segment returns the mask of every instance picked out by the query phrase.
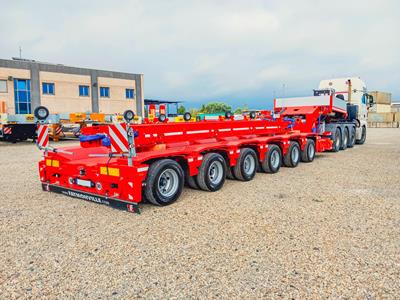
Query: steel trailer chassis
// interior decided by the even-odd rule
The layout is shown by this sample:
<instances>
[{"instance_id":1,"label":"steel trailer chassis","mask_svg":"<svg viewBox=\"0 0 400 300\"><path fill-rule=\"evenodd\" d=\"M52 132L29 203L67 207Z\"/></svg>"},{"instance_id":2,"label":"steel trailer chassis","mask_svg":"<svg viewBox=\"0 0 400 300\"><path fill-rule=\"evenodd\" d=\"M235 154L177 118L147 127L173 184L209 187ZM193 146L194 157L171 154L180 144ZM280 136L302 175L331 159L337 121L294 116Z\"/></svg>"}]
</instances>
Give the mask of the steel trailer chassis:
<instances>
[{"instance_id":1,"label":"steel trailer chassis","mask_svg":"<svg viewBox=\"0 0 400 300\"><path fill-rule=\"evenodd\" d=\"M150 170L155 163L162 160L171 163L176 162L186 175L186 181L197 176L205 158L209 158L209 154L223 158L224 176L240 162L243 149L248 149L256 155L256 165L261 164L266 158L269 148L277 146L281 152L281 158L286 157L291 148L293 143L298 144L299 151L303 152L311 139L315 145L314 152L321 152L330 150L332 144L328 135L322 136L315 133L304 133L290 129L290 123L281 119L275 120L253 119L255 120L233 120L131 125L138 133L135 139L136 156L132 157L132 162L130 166L126 155L113 156L110 152L110 147L102 146L99 141L87 142L82 142L80 147L71 147L53 151L47 151L39 165L40 178L44 190L107 205L132 212L140 212L139 204L145 196L147 200L161 206L172 203L179 197L181 190L173 201L166 203L149 199L149 179L156 170ZM87 129L87 133L93 134L108 133L109 126L95 126ZM251 179L235 176L240 180L246 181ZM184 182L180 182L180 189Z\"/></svg>"}]
</instances>

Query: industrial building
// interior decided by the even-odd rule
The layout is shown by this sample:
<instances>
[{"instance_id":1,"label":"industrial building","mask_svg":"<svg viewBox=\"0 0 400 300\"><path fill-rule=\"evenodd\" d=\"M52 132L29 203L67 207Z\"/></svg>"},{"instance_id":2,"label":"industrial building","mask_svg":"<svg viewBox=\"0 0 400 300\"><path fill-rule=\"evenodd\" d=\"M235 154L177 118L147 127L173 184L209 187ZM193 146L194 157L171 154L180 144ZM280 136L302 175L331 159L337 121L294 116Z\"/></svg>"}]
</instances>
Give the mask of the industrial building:
<instances>
[{"instance_id":1,"label":"industrial building","mask_svg":"<svg viewBox=\"0 0 400 300\"><path fill-rule=\"evenodd\" d=\"M11 114L31 114L36 106L43 105L49 108L50 112L55 113L89 112L100 113L121 113L128 109L134 110L136 114L142 116L144 112L143 74L135 74L91 69L39 62L32 60L13 58L12 60L0 59L0 112Z\"/></svg>"}]
</instances>

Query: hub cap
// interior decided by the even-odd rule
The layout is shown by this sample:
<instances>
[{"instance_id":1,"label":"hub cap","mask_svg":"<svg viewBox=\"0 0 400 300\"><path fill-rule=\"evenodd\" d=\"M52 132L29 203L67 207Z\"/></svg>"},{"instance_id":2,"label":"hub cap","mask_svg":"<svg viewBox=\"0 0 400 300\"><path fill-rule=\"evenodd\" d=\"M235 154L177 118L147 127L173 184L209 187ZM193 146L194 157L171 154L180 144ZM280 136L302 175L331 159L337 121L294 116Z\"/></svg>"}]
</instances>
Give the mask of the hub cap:
<instances>
[{"instance_id":1,"label":"hub cap","mask_svg":"<svg viewBox=\"0 0 400 300\"><path fill-rule=\"evenodd\" d=\"M179 186L179 180L178 175L175 170L171 169L165 169L161 174L158 180L158 190L162 196L166 197L170 197L174 195L177 191Z\"/></svg>"},{"instance_id":2,"label":"hub cap","mask_svg":"<svg viewBox=\"0 0 400 300\"><path fill-rule=\"evenodd\" d=\"M292 162L297 162L299 158L299 149L296 147L295 146L292 150L291 155Z\"/></svg>"},{"instance_id":3,"label":"hub cap","mask_svg":"<svg viewBox=\"0 0 400 300\"><path fill-rule=\"evenodd\" d=\"M278 168L278 167L280 163L280 156L277 150L274 150L271 154L271 165L274 169Z\"/></svg>"},{"instance_id":4,"label":"hub cap","mask_svg":"<svg viewBox=\"0 0 400 300\"><path fill-rule=\"evenodd\" d=\"M223 177L223 166L221 162L219 161L214 161L210 166L208 175L211 183L214 184L219 184Z\"/></svg>"},{"instance_id":5,"label":"hub cap","mask_svg":"<svg viewBox=\"0 0 400 300\"><path fill-rule=\"evenodd\" d=\"M308 147L308 155L309 159L312 159L314 157L315 151L314 147L313 147L311 143Z\"/></svg>"},{"instance_id":6,"label":"hub cap","mask_svg":"<svg viewBox=\"0 0 400 300\"><path fill-rule=\"evenodd\" d=\"M250 175L254 172L255 168L255 160L253 156L249 155L247 155L244 161L244 173L248 174L246 175Z\"/></svg>"}]
</instances>

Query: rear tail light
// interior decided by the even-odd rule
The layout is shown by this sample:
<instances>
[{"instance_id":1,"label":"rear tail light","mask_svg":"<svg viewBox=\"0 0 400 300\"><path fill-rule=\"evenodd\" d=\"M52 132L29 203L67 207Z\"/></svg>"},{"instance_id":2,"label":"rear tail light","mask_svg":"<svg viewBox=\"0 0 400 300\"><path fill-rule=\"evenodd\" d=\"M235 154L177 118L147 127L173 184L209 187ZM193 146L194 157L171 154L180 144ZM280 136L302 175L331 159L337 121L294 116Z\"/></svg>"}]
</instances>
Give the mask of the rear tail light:
<instances>
[{"instance_id":1,"label":"rear tail light","mask_svg":"<svg viewBox=\"0 0 400 300\"><path fill-rule=\"evenodd\" d=\"M46 159L46 166L53 167L59 167L59 162L58 160L50 159Z\"/></svg>"}]
</instances>

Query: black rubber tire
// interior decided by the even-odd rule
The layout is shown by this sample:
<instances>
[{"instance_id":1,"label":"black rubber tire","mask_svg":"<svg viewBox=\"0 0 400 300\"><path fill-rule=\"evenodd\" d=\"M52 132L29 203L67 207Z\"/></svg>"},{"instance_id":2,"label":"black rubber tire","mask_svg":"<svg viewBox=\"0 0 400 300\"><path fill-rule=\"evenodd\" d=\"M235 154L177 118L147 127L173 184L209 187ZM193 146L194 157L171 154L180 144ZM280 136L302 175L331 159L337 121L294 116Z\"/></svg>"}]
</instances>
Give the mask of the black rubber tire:
<instances>
[{"instance_id":1,"label":"black rubber tire","mask_svg":"<svg viewBox=\"0 0 400 300\"><path fill-rule=\"evenodd\" d=\"M365 143L366 139L366 127L364 126L362 126L362 135L361 139L357 140L356 139L356 144L357 144L361 145Z\"/></svg>"},{"instance_id":2,"label":"black rubber tire","mask_svg":"<svg viewBox=\"0 0 400 300\"><path fill-rule=\"evenodd\" d=\"M171 159L161 159L151 164L148 171L146 180L146 184L144 188L144 194L147 200L153 204L160 206L165 206L171 204L177 200L181 194L183 189L184 181L184 173L181 166L175 161ZM167 197L163 195L159 192L158 186L158 182L161 175L166 169L169 169L176 173L178 180L177 182L178 186L176 192L172 195Z\"/></svg>"},{"instance_id":3,"label":"black rubber tire","mask_svg":"<svg viewBox=\"0 0 400 300\"><path fill-rule=\"evenodd\" d=\"M303 151L301 151L301 161L304 162L308 163L313 161L315 157L316 150L315 143L313 139L307 139L307 141Z\"/></svg>"},{"instance_id":4,"label":"black rubber tire","mask_svg":"<svg viewBox=\"0 0 400 300\"><path fill-rule=\"evenodd\" d=\"M225 160L223 156L217 153L207 153L203 158L202 163L199 168L197 178L196 176L197 183L200 189L207 191L211 191L212 192L217 191L222 188L226 178L226 165ZM221 178L219 182L213 183L210 174L210 169L214 162L221 164Z\"/></svg>"},{"instance_id":5,"label":"black rubber tire","mask_svg":"<svg viewBox=\"0 0 400 300\"><path fill-rule=\"evenodd\" d=\"M49 110L44 106L39 106L34 109L34 116L39 120L46 120L49 115Z\"/></svg>"},{"instance_id":6,"label":"black rubber tire","mask_svg":"<svg viewBox=\"0 0 400 300\"><path fill-rule=\"evenodd\" d=\"M356 142L356 130L354 126L350 128L350 133L349 137L348 148L350 148L354 147L354 146Z\"/></svg>"},{"instance_id":7,"label":"black rubber tire","mask_svg":"<svg viewBox=\"0 0 400 300\"><path fill-rule=\"evenodd\" d=\"M258 165L258 158L256 153L253 149L249 148L242 148L240 151L240 155L237 161L235 166L233 168L233 173L236 179L242 181L249 181L253 179L257 171ZM254 160L254 168L255 169L250 172L246 172L245 167L245 161L248 156L251 156Z\"/></svg>"},{"instance_id":8,"label":"black rubber tire","mask_svg":"<svg viewBox=\"0 0 400 300\"><path fill-rule=\"evenodd\" d=\"M290 141L290 145L288 150L286 154L283 159L283 162L284 166L293 168L298 166L298 165L300 161L301 154L301 150L298 142L294 141ZM296 151L296 148L298 152L297 159L293 159L292 151Z\"/></svg>"},{"instance_id":9,"label":"black rubber tire","mask_svg":"<svg viewBox=\"0 0 400 300\"><path fill-rule=\"evenodd\" d=\"M199 189L198 184L197 186L196 176L190 176L189 174L189 170L187 167L185 170L185 182L187 186L193 189Z\"/></svg>"},{"instance_id":10,"label":"black rubber tire","mask_svg":"<svg viewBox=\"0 0 400 300\"><path fill-rule=\"evenodd\" d=\"M342 138L343 138L341 148L340 146L340 150L346 150L348 146L349 138L349 131L348 127L345 127L344 130Z\"/></svg>"},{"instance_id":11,"label":"black rubber tire","mask_svg":"<svg viewBox=\"0 0 400 300\"><path fill-rule=\"evenodd\" d=\"M165 114L160 114L158 118L159 122L163 122L162 123L166 122L167 117L166 116Z\"/></svg>"},{"instance_id":12,"label":"black rubber tire","mask_svg":"<svg viewBox=\"0 0 400 300\"><path fill-rule=\"evenodd\" d=\"M338 126L333 134L332 140L333 142L331 151L334 152L338 152L340 150L341 144L341 132L339 127Z\"/></svg>"},{"instance_id":13,"label":"black rubber tire","mask_svg":"<svg viewBox=\"0 0 400 300\"><path fill-rule=\"evenodd\" d=\"M190 113L189 112L185 112L183 116L183 117L186 122L190 121L192 117Z\"/></svg>"},{"instance_id":14,"label":"black rubber tire","mask_svg":"<svg viewBox=\"0 0 400 300\"><path fill-rule=\"evenodd\" d=\"M263 172L268 173L277 173L279 170L282 164L282 152L279 146L274 144L270 144L269 146L268 144L268 150L263 160L260 165ZM279 163L275 167L272 161L274 152L277 152L279 155Z\"/></svg>"}]
</instances>

